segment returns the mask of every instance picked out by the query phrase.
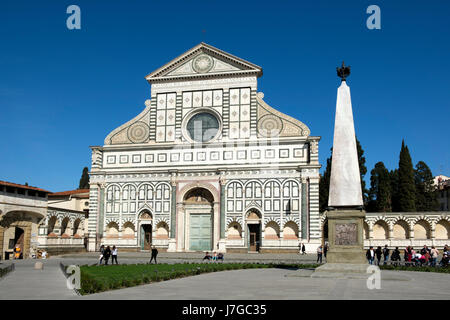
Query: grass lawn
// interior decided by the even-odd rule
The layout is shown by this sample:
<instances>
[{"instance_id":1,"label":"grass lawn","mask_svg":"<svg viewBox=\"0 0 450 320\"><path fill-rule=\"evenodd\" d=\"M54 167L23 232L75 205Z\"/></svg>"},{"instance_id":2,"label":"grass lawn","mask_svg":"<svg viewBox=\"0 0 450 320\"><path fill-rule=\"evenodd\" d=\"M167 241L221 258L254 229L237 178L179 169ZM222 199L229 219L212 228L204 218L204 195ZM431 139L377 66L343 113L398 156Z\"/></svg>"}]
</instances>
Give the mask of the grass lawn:
<instances>
[{"instance_id":1,"label":"grass lawn","mask_svg":"<svg viewBox=\"0 0 450 320\"><path fill-rule=\"evenodd\" d=\"M302 269L315 268L319 265L313 264L269 264L247 263L181 263L179 264L138 264L99 266L89 266L85 265L80 267L81 271L81 289L78 291L83 295L116 289L128 287L173 279L201 274L202 273L253 268L279 268Z\"/></svg>"},{"instance_id":2,"label":"grass lawn","mask_svg":"<svg viewBox=\"0 0 450 320\"><path fill-rule=\"evenodd\" d=\"M381 270L387 270L406 271L410 271L429 272L446 273L450 273L450 267L443 267L435 266L437 267L425 266L409 266L397 265L399 266L391 265L381 265L379 266Z\"/></svg>"}]
</instances>

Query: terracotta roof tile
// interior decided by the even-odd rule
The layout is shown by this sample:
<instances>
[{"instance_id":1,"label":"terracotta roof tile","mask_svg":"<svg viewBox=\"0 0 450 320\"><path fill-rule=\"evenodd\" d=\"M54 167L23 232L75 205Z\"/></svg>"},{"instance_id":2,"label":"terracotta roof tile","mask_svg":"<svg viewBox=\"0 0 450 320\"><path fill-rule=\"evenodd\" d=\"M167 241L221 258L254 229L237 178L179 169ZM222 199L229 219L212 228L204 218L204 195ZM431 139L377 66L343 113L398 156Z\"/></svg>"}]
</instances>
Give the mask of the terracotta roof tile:
<instances>
[{"instance_id":1,"label":"terracotta roof tile","mask_svg":"<svg viewBox=\"0 0 450 320\"><path fill-rule=\"evenodd\" d=\"M25 189L39 191L47 193L51 193L50 191L43 189L31 186L23 185L0 180L0 185L3 186L20 188Z\"/></svg>"},{"instance_id":2,"label":"terracotta roof tile","mask_svg":"<svg viewBox=\"0 0 450 320\"><path fill-rule=\"evenodd\" d=\"M89 189L76 189L74 190L63 191L61 192L50 193L49 196L63 196L76 194L89 193Z\"/></svg>"}]
</instances>

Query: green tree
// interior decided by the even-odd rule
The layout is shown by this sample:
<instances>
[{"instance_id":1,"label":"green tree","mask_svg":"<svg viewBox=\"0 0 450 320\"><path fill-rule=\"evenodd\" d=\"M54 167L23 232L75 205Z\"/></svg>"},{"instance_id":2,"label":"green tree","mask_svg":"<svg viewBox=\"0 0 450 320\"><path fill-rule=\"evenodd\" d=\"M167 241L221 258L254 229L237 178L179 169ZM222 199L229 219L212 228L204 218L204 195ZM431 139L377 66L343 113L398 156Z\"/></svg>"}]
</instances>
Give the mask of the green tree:
<instances>
[{"instance_id":1,"label":"green tree","mask_svg":"<svg viewBox=\"0 0 450 320\"><path fill-rule=\"evenodd\" d=\"M371 172L371 187L369 193L369 201L367 210L374 212L392 212L391 197L391 184L389 171L385 167L383 162L379 162L375 164L374 168Z\"/></svg>"},{"instance_id":2,"label":"green tree","mask_svg":"<svg viewBox=\"0 0 450 320\"><path fill-rule=\"evenodd\" d=\"M367 172L367 168L365 165L366 160L364 156L364 152L358 139L356 137L356 142L358 157L359 168L360 172L361 184L363 200L364 205L367 206L368 201L369 199L368 195L369 191L366 187L366 183L364 179L364 177Z\"/></svg>"},{"instance_id":3,"label":"green tree","mask_svg":"<svg viewBox=\"0 0 450 320\"><path fill-rule=\"evenodd\" d=\"M87 167L84 167L83 169L81 179L80 177L79 188L77 189L89 189L89 171Z\"/></svg>"},{"instance_id":4,"label":"green tree","mask_svg":"<svg viewBox=\"0 0 450 320\"><path fill-rule=\"evenodd\" d=\"M329 193L329 189L331 172L331 162L332 158L331 155L328 159L327 157L327 163L326 168L323 175L320 175L319 186L319 208L320 212L321 212L325 211L328 206Z\"/></svg>"},{"instance_id":5,"label":"green tree","mask_svg":"<svg viewBox=\"0 0 450 320\"><path fill-rule=\"evenodd\" d=\"M399 207L398 184L398 169L394 169L396 170L391 170L389 173L390 178L391 194L391 203L392 211L394 212L398 212L400 211Z\"/></svg>"},{"instance_id":6,"label":"green tree","mask_svg":"<svg viewBox=\"0 0 450 320\"><path fill-rule=\"evenodd\" d=\"M416 211L415 200L416 202L416 196L414 176L414 171L411 158L408 147L405 144L403 140L399 159L398 178L398 191L399 211L404 212L411 212Z\"/></svg>"},{"instance_id":7,"label":"green tree","mask_svg":"<svg viewBox=\"0 0 450 320\"><path fill-rule=\"evenodd\" d=\"M414 176L416 193L416 197L415 202L417 211L434 211L438 210L439 206L435 189L432 172L425 162L420 161L416 164L416 168L414 172Z\"/></svg>"}]
</instances>

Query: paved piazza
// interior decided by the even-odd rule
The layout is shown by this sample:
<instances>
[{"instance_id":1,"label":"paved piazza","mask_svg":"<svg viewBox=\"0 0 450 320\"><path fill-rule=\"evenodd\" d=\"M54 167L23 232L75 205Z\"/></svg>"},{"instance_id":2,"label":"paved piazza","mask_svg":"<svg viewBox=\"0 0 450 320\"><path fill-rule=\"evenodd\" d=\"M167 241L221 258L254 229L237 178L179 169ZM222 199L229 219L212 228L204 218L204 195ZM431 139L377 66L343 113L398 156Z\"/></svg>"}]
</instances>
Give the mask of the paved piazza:
<instances>
[{"instance_id":1,"label":"paved piazza","mask_svg":"<svg viewBox=\"0 0 450 320\"><path fill-rule=\"evenodd\" d=\"M95 294L87 296L77 296L75 292L66 288L66 280L59 266L61 261L65 264L95 264L98 255L88 254L70 255L43 260L44 270L34 270L33 266L36 260L15 260L16 270L0 280L0 299L168 299L211 299L215 300L228 299L232 300L277 299L370 299L450 299L450 274L411 272L382 271L381 290L368 290L365 279L331 279L303 277L291 277L301 271L282 269L253 269L226 271L206 274ZM277 254L228 254L226 258L228 262L235 261L263 262L280 261L287 263L315 263L315 255ZM195 262L201 261L201 254L175 253L160 253L160 263ZM148 261L148 253L123 253L119 258L122 263L140 263ZM9 263L5 260L2 267Z\"/></svg>"}]
</instances>

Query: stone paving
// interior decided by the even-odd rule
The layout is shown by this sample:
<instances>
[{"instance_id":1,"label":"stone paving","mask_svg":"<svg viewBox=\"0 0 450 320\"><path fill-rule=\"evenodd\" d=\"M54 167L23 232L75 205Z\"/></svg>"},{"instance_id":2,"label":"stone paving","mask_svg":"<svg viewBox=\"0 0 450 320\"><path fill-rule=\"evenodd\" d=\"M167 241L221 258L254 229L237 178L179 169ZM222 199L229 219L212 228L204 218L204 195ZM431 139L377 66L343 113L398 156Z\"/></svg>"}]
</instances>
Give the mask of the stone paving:
<instances>
[{"instance_id":1,"label":"stone paving","mask_svg":"<svg viewBox=\"0 0 450 320\"><path fill-rule=\"evenodd\" d=\"M338 279L301 277L292 277L292 275L298 275L300 271L281 269L251 269L217 272L105 292L86 296L77 296L73 290L67 289L66 280L59 266L60 262L66 264L96 264L98 256L97 252L77 255L68 255L39 261L44 263L44 270L34 270L33 265L38 260L22 260L14 261L17 269L0 280L0 299L151 299L210 299L215 300L228 299L232 300L257 299L412 299L450 299L450 274L414 272L382 271L381 289L368 290L365 279ZM248 261L257 262L315 263L316 255L276 254L226 254L226 262ZM160 263L195 262L200 262L204 254L181 253L161 253L158 257ZM148 261L149 253L122 253L119 257L120 263L143 263ZM0 267L8 265L12 261L3 261Z\"/></svg>"}]
</instances>

